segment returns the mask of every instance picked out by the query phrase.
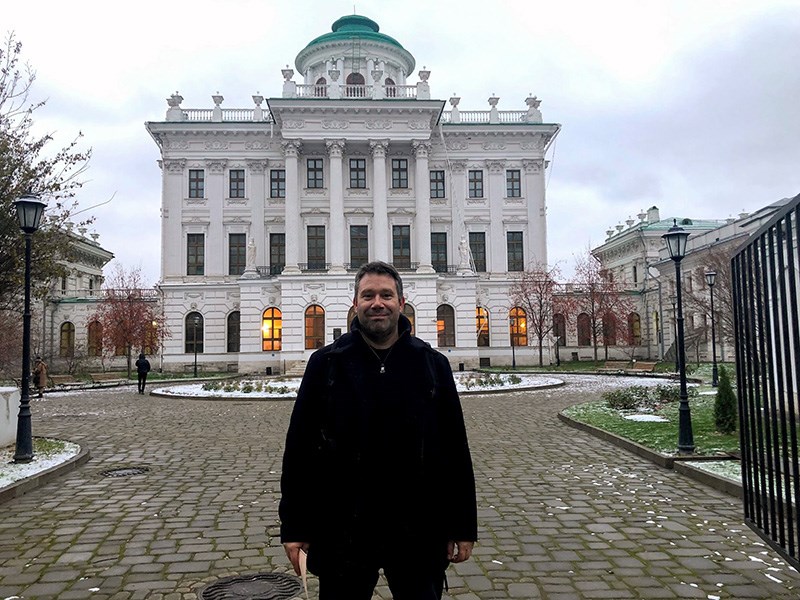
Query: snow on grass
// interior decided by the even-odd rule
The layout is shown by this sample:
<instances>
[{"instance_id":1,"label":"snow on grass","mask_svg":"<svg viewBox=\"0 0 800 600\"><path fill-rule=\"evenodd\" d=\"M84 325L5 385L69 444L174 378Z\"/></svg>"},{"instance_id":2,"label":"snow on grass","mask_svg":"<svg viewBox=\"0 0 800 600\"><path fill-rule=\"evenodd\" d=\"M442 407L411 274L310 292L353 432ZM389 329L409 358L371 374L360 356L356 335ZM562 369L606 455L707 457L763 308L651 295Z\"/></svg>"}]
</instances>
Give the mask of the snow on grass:
<instances>
[{"instance_id":1,"label":"snow on grass","mask_svg":"<svg viewBox=\"0 0 800 600\"><path fill-rule=\"evenodd\" d=\"M623 417L628 420L642 422L669 422L668 419L658 415L650 414L630 414Z\"/></svg>"},{"instance_id":2,"label":"snow on grass","mask_svg":"<svg viewBox=\"0 0 800 600\"><path fill-rule=\"evenodd\" d=\"M34 441L34 457L29 463L14 463L15 446L13 445L0 449L0 488L4 487L63 463L76 455L80 452L80 445L61 440L50 440L37 437Z\"/></svg>"}]
</instances>

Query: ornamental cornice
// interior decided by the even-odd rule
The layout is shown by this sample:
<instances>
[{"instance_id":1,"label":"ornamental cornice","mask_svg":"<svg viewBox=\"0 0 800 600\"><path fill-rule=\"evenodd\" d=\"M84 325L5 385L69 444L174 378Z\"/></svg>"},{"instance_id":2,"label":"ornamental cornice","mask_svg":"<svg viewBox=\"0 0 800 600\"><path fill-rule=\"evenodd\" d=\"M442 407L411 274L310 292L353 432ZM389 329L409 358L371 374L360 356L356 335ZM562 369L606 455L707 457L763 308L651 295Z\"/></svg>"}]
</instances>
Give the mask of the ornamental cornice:
<instances>
[{"instance_id":1,"label":"ornamental cornice","mask_svg":"<svg viewBox=\"0 0 800 600\"><path fill-rule=\"evenodd\" d=\"M461 173L465 172L467 165L466 161L460 160L451 161L451 168L454 173Z\"/></svg>"},{"instance_id":2,"label":"ornamental cornice","mask_svg":"<svg viewBox=\"0 0 800 600\"><path fill-rule=\"evenodd\" d=\"M210 141L206 141L204 144L204 149L211 151L225 151L229 150L230 143L226 141L215 140Z\"/></svg>"},{"instance_id":3,"label":"ornamental cornice","mask_svg":"<svg viewBox=\"0 0 800 600\"><path fill-rule=\"evenodd\" d=\"M505 150L507 146L505 143L499 142L484 142L481 146L483 150L492 151Z\"/></svg>"},{"instance_id":4,"label":"ornamental cornice","mask_svg":"<svg viewBox=\"0 0 800 600\"><path fill-rule=\"evenodd\" d=\"M370 130L385 130L392 129L393 125L393 121L386 119L375 119L371 120L365 120L365 127Z\"/></svg>"},{"instance_id":5,"label":"ornamental cornice","mask_svg":"<svg viewBox=\"0 0 800 600\"><path fill-rule=\"evenodd\" d=\"M408 125L409 129L416 130L430 130L430 124L428 121L418 120L409 120Z\"/></svg>"},{"instance_id":6,"label":"ornamental cornice","mask_svg":"<svg viewBox=\"0 0 800 600\"><path fill-rule=\"evenodd\" d=\"M173 173L182 173L186 166L186 160L182 159L168 159L163 161L159 161L162 166L162 170L165 167L168 172Z\"/></svg>"},{"instance_id":7,"label":"ornamental cornice","mask_svg":"<svg viewBox=\"0 0 800 600\"><path fill-rule=\"evenodd\" d=\"M188 150L190 146L189 142L184 140L179 141L171 141L165 144L165 148L171 150Z\"/></svg>"},{"instance_id":8,"label":"ornamental cornice","mask_svg":"<svg viewBox=\"0 0 800 600\"><path fill-rule=\"evenodd\" d=\"M210 173L215 174L219 174L224 173L225 168L227 164L227 159L206 159L205 164Z\"/></svg>"},{"instance_id":9,"label":"ornamental cornice","mask_svg":"<svg viewBox=\"0 0 800 600\"><path fill-rule=\"evenodd\" d=\"M321 127L326 130L331 129L337 130L338 129L347 129L349 126L349 122L346 120L342 120L326 119L321 121Z\"/></svg>"},{"instance_id":10,"label":"ornamental cornice","mask_svg":"<svg viewBox=\"0 0 800 600\"><path fill-rule=\"evenodd\" d=\"M469 148L469 144L467 142L455 141L445 143L447 151L455 151L466 150Z\"/></svg>"},{"instance_id":11,"label":"ornamental cornice","mask_svg":"<svg viewBox=\"0 0 800 600\"><path fill-rule=\"evenodd\" d=\"M486 165L490 173L499 173L503 172L505 168L506 162L505 160L487 160Z\"/></svg>"},{"instance_id":12,"label":"ornamental cornice","mask_svg":"<svg viewBox=\"0 0 800 600\"><path fill-rule=\"evenodd\" d=\"M268 160L247 160L246 163L247 167L252 173L257 174L263 174L266 170L268 166Z\"/></svg>"},{"instance_id":13,"label":"ornamental cornice","mask_svg":"<svg viewBox=\"0 0 800 600\"><path fill-rule=\"evenodd\" d=\"M258 140L251 142L245 142L245 150L268 150L272 148L272 143Z\"/></svg>"},{"instance_id":14,"label":"ornamental cornice","mask_svg":"<svg viewBox=\"0 0 800 600\"><path fill-rule=\"evenodd\" d=\"M284 119L281 124L281 128L284 129L294 130L301 129L305 127L305 121L301 119Z\"/></svg>"},{"instance_id":15,"label":"ornamental cornice","mask_svg":"<svg viewBox=\"0 0 800 600\"><path fill-rule=\"evenodd\" d=\"M535 174L540 173L542 170L544 159L525 159L522 161L522 165L526 173Z\"/></svg>"}]
</instances>

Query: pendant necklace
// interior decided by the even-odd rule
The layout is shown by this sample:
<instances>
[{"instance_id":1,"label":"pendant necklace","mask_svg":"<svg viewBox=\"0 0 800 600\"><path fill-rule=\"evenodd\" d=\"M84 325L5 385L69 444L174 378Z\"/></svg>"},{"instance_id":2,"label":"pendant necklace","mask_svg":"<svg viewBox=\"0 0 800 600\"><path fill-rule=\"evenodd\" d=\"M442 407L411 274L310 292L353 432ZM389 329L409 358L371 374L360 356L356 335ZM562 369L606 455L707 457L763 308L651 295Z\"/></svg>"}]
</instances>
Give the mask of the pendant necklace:
<instances>
[{"instance_id":1,"label":"pendant necklace","mask_svg":"<svg viewBox=\"0 0 800 600\"><path fill-rule=\"evenodd\" d=\"M394 347L394 345L391 346L383 359L382 360L378 353L371 345L367 344L369 348L376 357L380 363L379 374L385 374L386 372L385 367L385 363L392 351Z\"/></svg>"}]
</instances>

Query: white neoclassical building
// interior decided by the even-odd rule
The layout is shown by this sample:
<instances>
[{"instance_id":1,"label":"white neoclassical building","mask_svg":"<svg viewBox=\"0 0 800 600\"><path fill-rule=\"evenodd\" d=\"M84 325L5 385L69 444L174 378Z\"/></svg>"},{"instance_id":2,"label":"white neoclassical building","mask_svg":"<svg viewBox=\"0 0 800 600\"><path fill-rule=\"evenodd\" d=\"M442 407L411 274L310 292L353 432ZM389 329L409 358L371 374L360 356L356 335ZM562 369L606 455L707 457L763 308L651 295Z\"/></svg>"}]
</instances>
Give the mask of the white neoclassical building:
<instances>
[{"instance_id":1,"label":"white neoclassical building","mask_svg":"<svg viewBox=\"0 0 800 600\"><path fill-rule=\"evenodd\" d=\"M380 259L394 264L404 277L407 310L417 335L446 353L454 365L509 364L512 338L517 346L517 361L529 362L525 316L510 305L508 289L516 273L546 261L545 153L561 126L542 122L538 98L526 98L527 110L500 111L493 96L486 111L459 111L459 98L432 99L427 69L417 70L414 56L365 16L349 15L336 20L330 32L314 39L296 56L295 69L284 68L282 96L265 99L255 94L251 108L223 109L223 96L213 95L214 108L186 109L178 92L169 99L165 120L145 124L161 152L162 186L162 256L160 288L171 338L164 347L164 368L190 368L196 350L201 368L245 372L282 372L305 361L312 351L346 331L352 302L354 273L363 262Z\"/></svg>"}]
</instances>

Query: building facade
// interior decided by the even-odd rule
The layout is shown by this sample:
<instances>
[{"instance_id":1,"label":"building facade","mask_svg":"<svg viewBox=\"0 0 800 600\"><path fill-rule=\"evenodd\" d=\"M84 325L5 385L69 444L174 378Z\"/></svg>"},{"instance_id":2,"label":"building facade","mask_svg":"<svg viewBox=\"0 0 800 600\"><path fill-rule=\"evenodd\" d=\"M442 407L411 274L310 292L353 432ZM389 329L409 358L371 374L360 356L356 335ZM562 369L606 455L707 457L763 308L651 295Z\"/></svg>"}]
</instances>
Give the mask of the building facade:
<instances>
[{"instance_id":1,"label":"building facade","mask_svg":"<svg viewBox=\"0 0 800 600\"><path fill-rule=\"evenodd\" d=\"M354 273L361 264L375 259L391 263L403 273L407 309L415 334L447 354L454 365L509 364L512 340L520 346L516 361L529 361L525 318L511 306L508 291L516 273L547 262L545 180L545 153L561 126L542 122L538 98L526 98L527 110L499 111L497 97L489 98L489 111L460 111L457 96L447 102L431 98L428 69L418 70L416 83L408 82L416 67L414 57L368 18L352 14L335 21L331 32L312 40L294 60L302 83L294 82L295 70L284 68L282 96L266 99L256 94L252 108L224 110L222 95L213 95L213 109L184 109L179 93L169 98L165 120L145 124L161 153L162 187L162 258L160 287L167 325L173 335L164 346L164 369L188 368L197 351L203 369L245 372L284 372L345 331L351 318Z\"/></svg>"},{"instance_id":2,"label":"building facade","mask_svg":"<svg viewBox=\"0 0 800 600\"><path fill-rule=\"evenodd\" d=\"M640 327L639 344L635 349L616 347L615 356L631 354L637 357L655 360L674 360L676 331L676 275L674 262L670 259L662 236L675 224L689 232L686 257L681 261L682 293L687 362L710 361L712 357L710 290L704 274L711 269L718 273L715 288L715 308L716 350L718 362L734 360L733 339L729 333L733 318L730 294L730 259L741 245L790 200L784 199L763 207L752 213L741 212L737 217L715 220L706 220L682 217L661 219L657 206L641 212L636 220L631 218L607 230L605 242L591 252L633 300Z\"/></svg>"}]
</instances>

